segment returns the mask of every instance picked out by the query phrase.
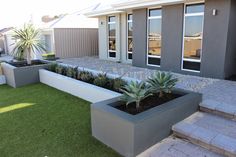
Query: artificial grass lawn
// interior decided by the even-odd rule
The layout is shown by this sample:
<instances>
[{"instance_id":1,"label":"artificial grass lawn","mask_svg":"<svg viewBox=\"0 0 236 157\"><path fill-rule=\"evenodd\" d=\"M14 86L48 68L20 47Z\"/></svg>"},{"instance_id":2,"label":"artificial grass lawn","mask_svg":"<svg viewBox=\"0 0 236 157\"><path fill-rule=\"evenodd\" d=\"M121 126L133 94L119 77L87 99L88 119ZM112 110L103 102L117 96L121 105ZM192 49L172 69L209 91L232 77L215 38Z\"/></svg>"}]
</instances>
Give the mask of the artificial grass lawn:
<instances>
[{"instance_id":1,"label":"artificial grass lawn","mask_svg":"<svg viewBox=\"0 0 236 157\"><path fill-rule=\"evenodd\" d=\"M91 136L90 115L90 103L78 98L41 84L37 84L28 86L20 88L14 89L6 85L0 86L0 156L3 157L80 157L115 157L119 155L112 150L101 143Z\"/></svg>"}]
</instances>

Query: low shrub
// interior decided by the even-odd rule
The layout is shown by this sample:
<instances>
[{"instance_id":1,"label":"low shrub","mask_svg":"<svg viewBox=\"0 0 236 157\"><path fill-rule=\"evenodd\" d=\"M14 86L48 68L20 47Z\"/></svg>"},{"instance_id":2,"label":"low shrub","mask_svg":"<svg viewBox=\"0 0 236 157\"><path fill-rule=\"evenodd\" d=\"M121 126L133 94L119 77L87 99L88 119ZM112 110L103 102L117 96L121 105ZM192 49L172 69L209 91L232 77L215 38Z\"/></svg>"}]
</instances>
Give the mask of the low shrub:
<instances>
[{"instance_id":1,"label":"low shrub","mask_svg":"<svg viewBox=\"0 0 236 157\"><path fill-rule=\"evenodd\" d=\"M77 67L67 67L66 70L66 76L73 78L76 78L77 76Z\"/></svg>"},{"instance_id":2,"label":"low shrub","mask_svg":"<svg viewBox=\"0 0 236 157\"><path fill-rule=\"evenodd\" d=\"M93 84L94 82L94 86L95 85L106 88L110 88L110 83L109 79L106 74L107 73L101 73L103 74L98 74L97 78L96 76L95 78Z\"/></svg>"},{"instance_id":3,"label":"low shrub","mask_svg":"<svg viewBox=\"0 0 236 157\"><path fill-rule=\"evenodd\" d=\"M120 92L120 90L123 86L127 85L127 82L123 80L123 79L119 77L119 78L112 79L111 82L112 82L111 85L113 86L111 86L114 91L119 92Z\"/></svg>"},{"instance_id":4,"label":"low shrub","mask_svg":"<svg viewBox=\"0 0 236 157\"><path fill-rule=\"evenodd\" d=\"M55 72L62 75L66 75L66 68L65 67L61 65L57 65L55 69Z\"/></svg>"},{"instance_id":5,"label":"low shrub","mask_svg":"<svg viewBox=\"0 0 236 157\"><path fill-rule=\"evenodd\" d=\"M77 79L88 83L93 83L94 79L94 78L93 74L87 71L79 71L77 75Z\"/></svg>"},{"instance_id":6,"label":"low shrub","mask_svg":"<svg viewBox=\"0 0 236 157\"><path fill-rule=\"evenodd\" d=\"M53 63L49 65L48 70L54 72L56 72L56 67L58 66L57 63Z\"/></svg>"}]
</instances>

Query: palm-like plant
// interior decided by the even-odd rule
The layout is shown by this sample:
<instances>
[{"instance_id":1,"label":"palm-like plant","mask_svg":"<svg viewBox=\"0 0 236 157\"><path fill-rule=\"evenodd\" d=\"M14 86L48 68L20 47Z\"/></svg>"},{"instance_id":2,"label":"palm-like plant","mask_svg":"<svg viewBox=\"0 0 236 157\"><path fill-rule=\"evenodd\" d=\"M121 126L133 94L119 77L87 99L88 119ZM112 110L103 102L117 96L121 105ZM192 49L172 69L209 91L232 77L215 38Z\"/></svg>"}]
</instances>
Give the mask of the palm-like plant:
<instances>
[{"instance_id":1,"label":"palm-like plant","mask_svg":"<svg viewBox=\"0 0 236 157\"><path fill-rule=\"evenodd\" d=\"M145 83L146 82L139 82L141 83L135 82L132 81L129 85L125 85L122 89L120 89L123 93L122 98L121 96L121 100L126 102L126 106L127 106L131 103L135 102L136 104L136 109L138 110L140 107L140 102L149 96L152 95L149 90Z\"/></svg>"},{"instance_id":2,"label":"palm-like plant","mask_svg":"<svg viewBox=\"0 0 236 157\"><path fill-rule=\"evenodd\" d=\"M176 84L178 80L177 78L173 78L173 75L169 73L165 72L164 72L159 71L155 73L152 77L147 80L148 85L150 86L150 90L154 93L159 93L159 97L163 97L164 95L164 93L171 93L171 92L173 88Z\"/></svg>"},{"instance_id":3,"label":"palm-like plant","mask_svg":"<svg viewBox=\"0 0 236 157\"><path fill-rule=\"evenodd\" d=\"M41 51L45 51L44 45L42 43L40 39L40 30L35 28L32 24L27 24L29 25L24 25L24 27L20 29L14 29L14 32L13 39L16 40L16 44L13 50L13 52L14 56L18 56L22 54L18 54L24 52L22 53L26 54L27 58L27 64L31 64L32 54L33 53L37 52L36 51L40 52ZM23 51L22 50L23 48Z\"/></svg>"}]
</instances>

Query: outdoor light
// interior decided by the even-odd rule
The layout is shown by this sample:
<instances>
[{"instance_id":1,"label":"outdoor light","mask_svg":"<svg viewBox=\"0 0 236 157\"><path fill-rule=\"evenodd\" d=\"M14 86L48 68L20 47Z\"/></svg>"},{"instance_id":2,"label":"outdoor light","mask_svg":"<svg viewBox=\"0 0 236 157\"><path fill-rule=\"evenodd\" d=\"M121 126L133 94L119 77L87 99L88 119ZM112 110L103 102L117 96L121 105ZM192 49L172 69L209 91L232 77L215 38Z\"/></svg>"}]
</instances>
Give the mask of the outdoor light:
<instances>
[{"instance_id":1,"label":"outdoor light","mask_svg":"<svg viewBox=\"0 0 236 157\"><path fill-rule=\"evenodd\" d=\"M215 16L217 15L217 9L213 9L212 15Z\"/></svg>"}]
</instances>

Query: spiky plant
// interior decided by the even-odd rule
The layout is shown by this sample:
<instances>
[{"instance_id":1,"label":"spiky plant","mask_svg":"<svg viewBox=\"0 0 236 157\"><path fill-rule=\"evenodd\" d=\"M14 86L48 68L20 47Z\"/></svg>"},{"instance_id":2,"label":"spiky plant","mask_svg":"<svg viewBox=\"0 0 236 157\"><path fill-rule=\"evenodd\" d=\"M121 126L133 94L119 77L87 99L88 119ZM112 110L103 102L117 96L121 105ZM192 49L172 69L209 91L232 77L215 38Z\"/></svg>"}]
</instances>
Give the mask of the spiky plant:
<instances>
[{"instance_id":1,"label":"spiky plant","mask_svg":"<svg viewBox=\"0 0 236 157\"><path fill-rule=\"evenodd\" d=\"M159 72L157 72L151 77L147 80L148 85L150 86L150 90L154 93L159 93L159 97L163 97L165 93L171 93L171 92L173 88L176 84L178 81L178 79L177 78L173 78L173 75L169 73L165 72L157 71Z\"/></svg>"},{"instance_id":2,"label":"spiky plant","mask_svg":"<svg viewBox=\"0 0 236 157\"><path fill-rule=\"evenodd\" d=\"M100 73L102 74L98 74L97 78L96 76L93 83L98 86L103 87L107 87L109 83L109 78L108 78L106 73Z\"/></svg>"},{"instance_id":3,"label":"spiky plant","mask_svg":"<svg viewBox=\"0 0 236 157\"><path fill-rule=\"evenodd\" d=\"M32 24L25 24L23 28L19 29L14 29L14 32L13 39L16 40L16 44L14 48L12 54L13 52L14 56L19 56L23 55L18 53L21 53L26 54L27 58L27 64L31 65L32 56L33 54L31 53L36 53L36 51L40 52L41 51L46 51L43 44L42 43L40 37L40 30L35 28Z\"/></svg>"},{"instance_id":4,"label":"spiky plant","mask_svg":"<svg viewBox=\"0 0 236 157\"><path fill-rule=\"evenodd\" d=\"M135 102L136 104L136 109L139 110L140 106L140 102L149 96L151 96L152 95L149 90L150 89L146 86L145 82L135 82L131 81L131 83L127 85L126 85L121 89L119 89L123 92L123 96L122 94L121 100L126 102L126 106L127 106L131 103Z\"/></svg>"}]
</instances>

